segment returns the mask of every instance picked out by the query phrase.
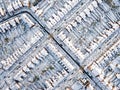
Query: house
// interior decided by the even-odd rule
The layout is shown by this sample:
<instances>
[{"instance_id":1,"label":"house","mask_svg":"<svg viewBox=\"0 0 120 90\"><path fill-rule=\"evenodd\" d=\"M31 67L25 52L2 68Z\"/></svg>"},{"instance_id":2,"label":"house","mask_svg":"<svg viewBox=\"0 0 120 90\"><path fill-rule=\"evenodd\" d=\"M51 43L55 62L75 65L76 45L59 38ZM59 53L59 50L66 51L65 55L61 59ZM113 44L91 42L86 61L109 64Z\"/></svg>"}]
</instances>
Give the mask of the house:
<instances>
[{"instance_id":1,"label":"house","mask_svg":"<svg viewBox=\"0 0 120 90\"><path fill-rule=\"evenodd\" d=\"M114 70L116 67L116 62L112 62L110 65L110 67Z\"/></svg>"},{"instance_id":2,"label":"house","mask_svg":"<svg viewBox=\"0 0 120 90\"><path fill-rule=\"evenodd\" d=\"M59 33L58 37L63 41L65 38L66 40L66 34L65 36L64 31L63 31Z\"/></svg>"},{"instance_id":3,"label":"house","mask_svg":"<svg viewBox=\"0 0 120 90\"><path fill-rule=\"evenodd\" d=\"M106 12L110 10L110 8L108 4L104 2L99 5L99 6L102 10Z\"/></svg>"},{"instance_id":4,"label":"house","mask_svg":"<svg viewBox=\"0 0 120 90\"><path fill-rule=\"evenodd\" d=\"M19 47L19 50L23 55L24 51L25 51L23 47L21 47L20 49Z\"/></svg>"},{"instance_id":5,"label":"house","mask_svg":"<svg viewBox=\"0 0 120 90\"><path fill-rule=\"evenodd\" d=\"M17 17L14 18L14 19L17 24L21 23L20 22L19 18Z\"/></svg>"},{"instance_id":6,"label":"house","mask_svg":"<svg viewBox=\"0 0 120 90\"><path fill-rule=\"evenodd\" d=\"M106 30L106 33L108 36L112 34L112 33L110 30Z\"/></svg>"},{"instance_id":7,"label":"house","mask_svg":"<svg viewBox=\"0 0 120 90\"><path fill-rule=\"evenodd\" d=\"M68 11L64 8L60 8L59 10L65 14L67 14Z\"/></svg>"},{"instance_id":8,"label":"house","mask_svg":"<svg viewBox=\"0 0 120 90\"><path fill-rule=\"evenodd\" d=\"M95 50L98 46L98 44L93 42L91 43L93 43L91 47L92 50Z\"/></svg>"},{"instance_id":9,"label":"house","mask_svg":"<svg viewBox=\"0 0 120 90\"><path fill-rule=\"evenodd\" d=\"M3 67L4 70L8 70L11 66L13 64L10 64L14 62L9 63L11 62L7 61L4 61L6 62ZM2 62L1 61L1 63L2 63ZM5 66L5 64L6 64L6 65Z\"/></svg>"},{"instance_id":10,"label":"house","mask_svg":"<svg viewBox=\"0 0 120 90\"><path fill-rule=\"evenodd\" d=\"M119 80L120 78L120 73L117 73L116 75Z\"/></svg>"},{"instance_id":11,"label":"house","mask_svg":"<svg viewBox=\"0 0 120 90\"><path fill-rule=\"evenodd\" d=\"M52 88L53 87L51 83L47 80L44 82L47 84L48 88Z\"/></svg>"},{"instance_id":12,"label":"house","mask_svg":"<svg viewBox=\"0 0 120 90\"><path fill-rule=\"evenodd\" d=\"M100 5L102 2L102 0L97 0L97 1Z\"/></svg>"},{"instance_id":13,"label":"house","mask_svg":"<svg viewBox=\"0 0 120 90\"><path fill-rule=\"evenodd\" d=\"M72 27L71 25L68 25L64 28L69 32L70 32Z\"/></svg>"},{"instance_id":14,"label":"house","mask_svg":"<svg viewBox=\"0 0 120 90\"><path fill-rule=\"evenodd\" d=\"M70 70L68 71L72 71L74 68L74 66L65 58L62 60L60 61Z\"/></svg>"},{"instance_id":15,"label":"house","mask_svg":"<svg viewBox=\"0 0 120 90\"><path fill-rule=\"evenodd\" d=\"M4 22L2 25L4 28L4 30L7 30L6 24Z\"/></svg>"},{"instance_id":16,"label":"house","mask_svg":"<svg viewBox=\"0 0 120 90\"><path fill-rule=\"evenodd\" d=\"M50 43L47 45L50 50L52 50L56 55L58 51L56 48L53 44Z\"/></svg>"},{"instance_id":17,"label":"house","mask_svg":"<svg viewBox=\"0 0 120 90\"><path fill-rule=\"evenodd\" d=\"M15 42L17 46L21 45L20 46L25 42L20 38L16 39L16 42Z\"/></svg>"},{"instance_id":18,"label":"house","mask_svg":"<svg viewBox=\"0 0 120 90\"><path fill-rule=\"evenodd\" d=\"M28 6L29 8L30 4L30 1L28 0L24 0L23 3L24 6Z\"/></svg>"},{"instance_id":19,"label":"house","mask_svg":"<svg viewBox=\"0 0 120 90\"><path fill-rule=\"evenodd\" d=\"M6 66L7 64L5 60L2 60L1 63L2 65Z\"/></svg>"},{"instance_id":20,"label":"house","mask_svg":"<svg viewBox=\"0 0 120 90\"><path fill-rule=\"evenodd\" d=\"M7 7L8 12L11 13L13 11L14 11L12 4L10 3Z\"/></svg>"},{"instance_id":21,"label":"house","mask_svg":"<svg viewBox=\"0 0 120 90\"><path fill-rule=\"evenodd\" d=\"M78 21L74 20L70 23L73 27L77 27L77 22Z\"/></svg>"},{"instance_id":22,"label":"house","mask_svg":"<svg viewBox=\"0 0 120 90\"><path fill-rule=\"evenodd\" d=\"M3 33L5 32L5 27L2 23L0 26L0 27Z\"/></svg>"},{"instance_id":23,"label":"house","mask_svg":"<svg viewBox=\"0 0 120 90\"><path fill-rule=\"evenodd\" d=\"M16 24L14 20L15 19L11 19L9 22L11 26L12 25L14 28L16 25Z\"/></svg>"},{"instance_id":24,"label":"house","mask_svg":"<svg viewBox=\"0 0 120 90\"><path fill-rule=\"evenodd\" d=\"M60 18L64 17L63 11L62 13L59 9L57 12L57 14Z\"/></svg>"},{"instance_id":25,"label":"house","mask_svg":"<svg viewBox=\"0 0 120 90\"><path fill-rule=\"evenodd\" d=\"M83 53L79 50L75 53L78 58L82 61L85 57Z\"/></svg>"},{"instance_id":26,"label":"house","mask_svg":"<svg viewBox=\"0 0 120 90\"><path fill-rule=\"evenodd\" d=\"M13 84L15 85L10 85L9 89L13 90L17 90L21 88L20 87L18 84Z\"/></svg>"},{"instance_id":27,"label":"house","mask_svg":"<svg viewBox=\"0 0 120 90\"><path fill-rule=\"evenodd\" d=\"M31 9L34 13L35 12L39 9L39 6L32 6Z\"/></svg>"},{"instance_id":28,"label":"house","mask_svg":"<svg viewBox=\"0 0 120 90\"><path fill-rule=\"evenodd\" d=\"M14 10L17 10L19 7L18 2L17 4L16 0L13 2L12 3Z\"/></svg>"},{"instance_id":29,"label":"house","mask_svg":"<svg viewBox=\"0 0 120 90\"><path fill-rule=\"evenodd\" d=\"M18 49L17 50L18 54L22 55L23 54L23 50L24 49L20 48Z\"/></svg>"},{"instance_id":30,"label":"house","mask_svg":"<svg viewBox=\"0 0 120 90\"><path fill-rule=\"evenodd\" d=\"M109 11L107 15L111 21L112 20L114 22L118 21L117 20L117 19L113 11Z\"/></svg>"},{"instance_id":31,"label":"house","mask_svg":"<svg viewBox=\"0 0 120 90\"><path fill-rule=\"evenodd\" d=\"M13 56L15 60L19 60L18 59L19 55L18 57L16 53L18 53L16 52L12 54L14 55Z\"/></svg>"},{"instance_id":32,"label":"house","mask_svg":"<svg viewBox=\"0 0 120 90\"><path fill-rule=\"evenodd\" d=\"M54 26L57 22L54 20L54 19L50 17L49 20Z\"/></svg>"},{"instance_id":33,"label":"house","mask_svg":"<svg viewBox=\"0 0 120 90\"><path fill-rule=\"evenodd\" d=\"M52 16L56 21L60 21L60 17L55 14L52 14Z\"/></svg>"},{"instance_id":34,"label":"house","mask_svg":"<svg viewBox=\"0 0 120 90\"><path fill-rule=\"evenodd\" d=\"M21 70L14 76L14 80L16 80L20 81L24 80L24 78L28 75L26 73Z\"/></svg>"},{"instance_id":35,"label":"house","mask_svg":"<svg viewBox=\"0 0 120 90\"><path fill-rule=\"evenodd\" d=\"M77 50L72 43L73 42L68 39L70 38L66 38L66 40L65 38L63 42L70 48L70 49L74 54Z\"/></svg>"},{"instance_id":36,"label":"house","mask_svg":"<svg viewBox=\"0 0 120 90\"><path fill-rule=\"evenodd\" d=\"M82 19L80 16L76 16L75 20L80 23L81 23Z\"/></svg>"},{"instance_id":37,"label":"house","mask_svg":"<svg viewBox=\"0 0 120 90\"><path fill-rule=\"evenodd\" d=\"M30 70L27 66L26 64L22 69L25 73L29 72Z\"/></svg>"},{"instance_id":38,"label":"house","mask_svg":"<svg viewBox=\"0 0 120 90\"><path fill-rule=\"evenodd\" d=\"M4 23L6 24L7 29L10 29L11 28L9 22Z\"/></svg>"},{"instance_id":39,"label":"house","mask_svg":"<svg viewBox=\"0 0 120 90\"><path fill-rule=\"evenodd\" d=\"M77 80L71 87L72 88L67 90L88 90L86 89L82 88L84 87L81 82L80 84Z\"/></svg>"},{"instance_id":40,"label":"house","mask_svg":"<svg viewBox=\"0 0 120 90\"><path fill-rule=\"evenodd\" d=\"M35 30L36 34L40 37L43 37L43 33L39 30L41 28L37 28L35 29L36 31Z\"/></svg>"},{"instance_id":41,"label":"house","mask_svg":"<svg viewBox=\"0 0 120 90\"><path fill-rule=\"evenodd\" d=\"M36 9L35 15L37 16L41 16L41 15L43 12L43 10L41 9L37 10Z\"/></svg>"},{"instance_id":42,"label":"house","mask_svg":"<svg viewBox=\"0 0 120 90\"><path fill-rule=\"evenodd\" d=\"M19 6L19 8L22 7L23 7L23 6L20 0L17 0L17 2Z\"/></svg>"},{"instance_id":43,"label":"house","mask_svg":"<svg viewBox=\"0 0 120 90\"><path fill-rule=\"evenodd\" d=\"M20 51L17 49L15 54L17 57L21 55Z\"/></svg>"},{"instance_id":44,"label":"house","mask_svg":"<svg viewBox=\"0 0 120 90\"><path fill-rule=\"evenodd\" d=\"M31 9L33 12L36 12L37 8L34 6L32 6ZM39 8L39 7L38 6L38 8Z\"/></svg>"},{"instance_id":45,"label":"house","mask_svg":"<svg viewBox=\"0 0 120 90\"><path fill-rule=\"evenodd\" d=\"M28 62L27 66L29 67L27 68L34 69L35 67L35 66L32 62Z\"/></svg>"},{"instance_id":46,"label":"house","mask_svg":"<svg viewBox=\"0 0 120 90\"><path fill-rule=\"evenodd\" d=\"M72 24L68 24L67 27L69 29L67 29L69 32L73 30L73 28Z\"/></svg>"},{"instance_id":47,"label":"house","mask_svg":"<svg viewBox=\"0 0 120 90\"><path fill-rule=\"evenodd\" d=\"M31 21L30 19L26 14L22 14L21 18L24 22L28 24L29 27L31 28L35 25L33 21L32 23L32 19Z\"/></svg>"},{"instance_id":48,"label":"house","mask_svg":"<svg viewBox=\"0 0 120 90\"><path fill-rule=\"evenodd\" d=\"M67 3L65 2L64 6L66 10L67 9L69 11L70 11L72 7Z\"/></svg>"},{"instance_id":49,"label":"house","mask_svg":"<svg viewBox=\"0 0 120 90\"><path fill-rule=\"evenodd\" d=\"M50 29L53 25L50 21L45 22L47 23L47 27Z\"/></svg>"},{"instance_id":50,"label":"house","mask_svg":"<svg viewBox=\"0 0 120 90\"><path fill-rule=\"evenodd\" d=\"M94 10L94 7L90 4L88 7L89 10L92 11Z\"/></svg>"},{"instance_id":51,"label":"house","mask_svg":"<svg viewBox=\"0 0 120 90\"><path fill-rule=\"evenodd\" d=\"M120 27L120 21L116 22L119 24Z\"/></svg>"},{"instance_id":52,"label":"house","mask_svg":"<svg viewBox=\"0 0 120 90\"><path fill-rule=\"evenodd\" d=\"M44 47L41 51L41 53L43 56L47 56L48 54L48 53Z\"/></svg>"},{"instance_id":53,"label":"house","mask_svg":"<svg viewBox=\"0 0 120 90\"><path fill-rule=\"evenodd\" d=\"M11 62L10 63L12 64L16 61L13 56L12 54L9 58L11 59Z\"/></svg>"},{"instance_id":54,"label":"house","mask_svg":"<svg viewBox=\"0 0 120 90\"><path fill-rule=\"evenodd\" d=\"M64 68L61 72L62 76L67 76L68 74L68 73Z\"/></svg>"},{"instance_id":55,"label":"house","mask_svg":"<svg viewBox=\"0 0 120 90\"><path fill-rule=\"evenodd\" d=\"M32 58L32 61L31 62L36 65L38 65L39 64L39 60L35 59L37 58Z\"/></svg>"},{"instance_id":56,"label":"house","mask_svg":"<svg viewBox=\"0 0 120 90\"><path fill-rule=\"evenodd\" d=\"M115 23L113 24L112 25L114 30L115 28L115 30L119 28L119 25Z\"/></svg>"},{"instance_id":57,"label":"house","mask_svg":"<svg viewBox=\"0 0 120 90\"><path fill-rule=\"evenodd\" d=\"M98 6L98 5L97 1L93 1L92 4L96 9Z\"/></svg>"},{"instance_id":58,"label":"house","mask_svg":"<svg viewBox=\"0 0 120 90\"><path fill-rule=\"evenodd\" d=\"M78 0L74 0L70 1L71 0L67 1L68 4L73 7L80 1Z\"/></svg>"},{"instance_id":59,"label":"house","mask_svg":"<svg viewBox=\"0 0 120 90\"><path fill-rule=\"evenodd\" d=\"M0 13L3 17L5 14L5 12L3 8L1 6L0 9Z\"/></svg>"},{"instance_id":60,"label":"house","mask_svg":"<svg viewBox=\"0 0 120 90\"><path fill-rule=\"evenodd\" d=\"M85 13L83 12L81 12L80 15L84 20L86 17Z\"/></svg>"}]
</instances>

